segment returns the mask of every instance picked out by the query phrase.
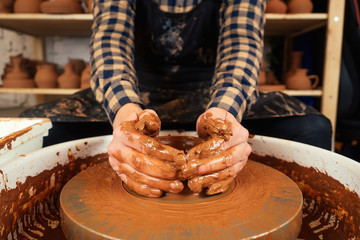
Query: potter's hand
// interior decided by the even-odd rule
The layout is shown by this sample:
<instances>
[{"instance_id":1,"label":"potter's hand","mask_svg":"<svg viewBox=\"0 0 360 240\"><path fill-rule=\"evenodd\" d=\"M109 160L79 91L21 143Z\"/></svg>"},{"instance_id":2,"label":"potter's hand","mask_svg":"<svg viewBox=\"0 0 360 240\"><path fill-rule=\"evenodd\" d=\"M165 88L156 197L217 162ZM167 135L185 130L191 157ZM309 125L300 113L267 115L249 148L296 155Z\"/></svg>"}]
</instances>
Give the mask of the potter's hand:
<instances>
[{"instance_id":1,"label":"potter's hand","mask_svg":"<svg viewBox=\"0 0 360 240\"><path fill-rule=\"evenodd\" d=\"M126 185L131 189L141 195L152 197L160 197L164 191L175 193L182 191L183 187L182 181L176 180L176 164L183 164L185 161L185 156L183 152L157 142L150 136L154 136L160 131L160 121L156 113L151 110L143 110L139 107L130 107L130 109L125 109L128 115L119 121L113 121L118 125L114 126L113 139L108 147L109 159L110 164Z\"/></svg>"},{"instance_id":2,"label":"potter's hand","mask_svg":"<svg viewBox=\"0 0 360 240\"><path fill-rule=\"evenodd\" d=\"M211 195L226 191L233 180L245 165L251 152L251 146L247 143L248 137L248 131L236 120L232 114L220 108L211 108L199 117L197 124L197 131L199 136L209 140L191 149L187 155L187 163L182 170L183 178L190 178L188 185L193 192L200 192L203 188L207 188L206 194Z\"/></svg>"}]
</instances>

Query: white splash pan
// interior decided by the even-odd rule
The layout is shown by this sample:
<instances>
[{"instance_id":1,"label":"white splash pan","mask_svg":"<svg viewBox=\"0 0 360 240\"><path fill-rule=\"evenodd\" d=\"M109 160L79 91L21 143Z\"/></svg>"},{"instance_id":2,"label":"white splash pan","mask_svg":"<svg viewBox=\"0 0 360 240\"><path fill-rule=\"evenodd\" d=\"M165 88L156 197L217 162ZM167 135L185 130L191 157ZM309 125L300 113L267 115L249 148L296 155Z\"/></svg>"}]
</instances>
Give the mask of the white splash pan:
<instances>
[{"instance_id":1,"label":"white splash pan","mask_svg":"<svg viewBox=\"0 0 360 240\"><path fill-rule=\"evenodd\" d=\"M312 167L323 173L324 173L337 180L350 190L356 192L360 197L360 163L330 151L304 144L275 138L260 136L256 136L249 140L254 153L261 155L266 155L274 157L290 162L294 162L305 167ZM109 135L107 136L89 138L67 142L40 149L24 156L21 156L11 161L0 163L0 168L3 172L3 179L0 175L0 191L5 188L11 189L16 187L16 181L24 182L28 176L35 176L45 170L50 170L59 164L64 165L69 162L68 154L72 155L76 158L81 157L93 156L97 154L107 152L107 147L113 137ZM194 136L195 132L187 132L179 133L176 131L163 131L160 135L183 135Z\"/></svg>"},{"instance_id":2,"label":"white splash pan","mask_svg":"<svg viewBox=\"0 0 360 240\"><path fill-rule=\"evenodd\" d=\"M0 162L7 161L19 156L29 153L41 148L43 144L43 137L48 135L48 131L52 126L50 119L42 118L0 118Z\"/></svg>"}]
</instances>

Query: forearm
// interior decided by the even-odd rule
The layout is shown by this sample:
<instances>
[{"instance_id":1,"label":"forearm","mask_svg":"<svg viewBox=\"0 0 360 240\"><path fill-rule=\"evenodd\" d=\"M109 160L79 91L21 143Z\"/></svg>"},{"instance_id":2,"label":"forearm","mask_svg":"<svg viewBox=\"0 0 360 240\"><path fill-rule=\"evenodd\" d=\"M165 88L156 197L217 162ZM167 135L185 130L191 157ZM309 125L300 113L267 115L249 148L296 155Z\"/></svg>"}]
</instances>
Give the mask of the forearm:
<instances>
[{"instance_id":1,"label":"forearm","mask_svg":"<svg viewBox=\"0 0 360 240\"><path fill-rule=\"evenodd\" d=\"M94 20L92 28L92 33L90 45L90 49L91 59L90 63L92 71L91 86L95 94L97 100L101 103L108 114L111 121L113 121L118 110L123 106L129 103L135 103L142 104L137 87L137 80L134 65L134 20L135 16L134 7L134 1L128 0L100 0L94 2Z\"/></svg>"},{"instance_id":2,"label":"forearm","mask_svg":"<svg viewBox=\"0 0 360 240\"><path fill-rule=\"evenodd\" d=\"M234 115L239 122L242 120L242 115L256 100L258 96L257 85L257 81L263 54L263 37L265 0L259 0L254 2L246 1L229 0L224 10L221 23L218 47L217 60L213 85L211 93L211 101L208 107L219 107L224 109Z\"/></svg>"}]
</instances>

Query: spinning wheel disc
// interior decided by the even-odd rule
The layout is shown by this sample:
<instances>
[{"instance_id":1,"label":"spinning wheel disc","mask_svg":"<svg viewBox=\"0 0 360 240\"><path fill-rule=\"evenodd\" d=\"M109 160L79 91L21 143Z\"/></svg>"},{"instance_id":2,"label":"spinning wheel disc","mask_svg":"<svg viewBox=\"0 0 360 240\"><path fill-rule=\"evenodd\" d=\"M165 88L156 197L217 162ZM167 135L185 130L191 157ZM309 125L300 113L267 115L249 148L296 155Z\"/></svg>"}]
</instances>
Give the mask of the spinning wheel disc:
<instances>
[{"instance_id":1,"label":"spinning wheel disc","mask_svg":"<svg viewBox=\"0 0 360 240\"><path fill-rule=\"evenodd\" d=\"M204 196L191 194L171 195L157 199L142 197L124 187L120 179L106 162L90 168L80 173L69 181L63 189L60 198L62 225L65 235L69 239L177 239L296 239L301 227L301 217L303 200L301 191L295 183L288 177L276 170L260 163L249 161L229 189L224 193L213 196Z\"/></svg>"}]
</instances>

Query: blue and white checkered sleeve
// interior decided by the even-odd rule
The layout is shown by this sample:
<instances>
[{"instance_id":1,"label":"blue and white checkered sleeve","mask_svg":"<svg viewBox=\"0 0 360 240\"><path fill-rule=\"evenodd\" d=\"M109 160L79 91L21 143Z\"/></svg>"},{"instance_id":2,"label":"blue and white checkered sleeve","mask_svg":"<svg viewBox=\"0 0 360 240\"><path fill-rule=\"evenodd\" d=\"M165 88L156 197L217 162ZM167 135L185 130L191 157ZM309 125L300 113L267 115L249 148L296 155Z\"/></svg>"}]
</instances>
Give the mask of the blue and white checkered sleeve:
<instances>
[{"instance_id":1,"label":"blue and white checkered sleeve","mask_svg":"<svg viewBox=\"0 0 360 240\"><path fill-rule=\"evenodd\" d=\"M134 67L134 36L135 0L98 0L94 2L94 19L92 27L92 34L90 44L90 65L92 70L91 87L96 97L97 101L101 103L106 111L111 121L113 121L116 113L120 107L130 102L142 104L137 85L137 79Z\"/></svg>"},{"instance_id":2,"label":"blue and white checkered sleeve","mask_svg":"<svg viewBox=\"0 0 360 240\"><path fill-rule=\"evenodd\" d=\"M220 30L217 54L217 60L211 92L211 100L208 107L219 107L225 109L235 116L238 121L241 122L243 113L256 101L258 97L257 82L263 54L263 40L265 16L264 12L265 8L265 0L227 0L223 9L220 13Z\"/></svg>"}]
</instances>

